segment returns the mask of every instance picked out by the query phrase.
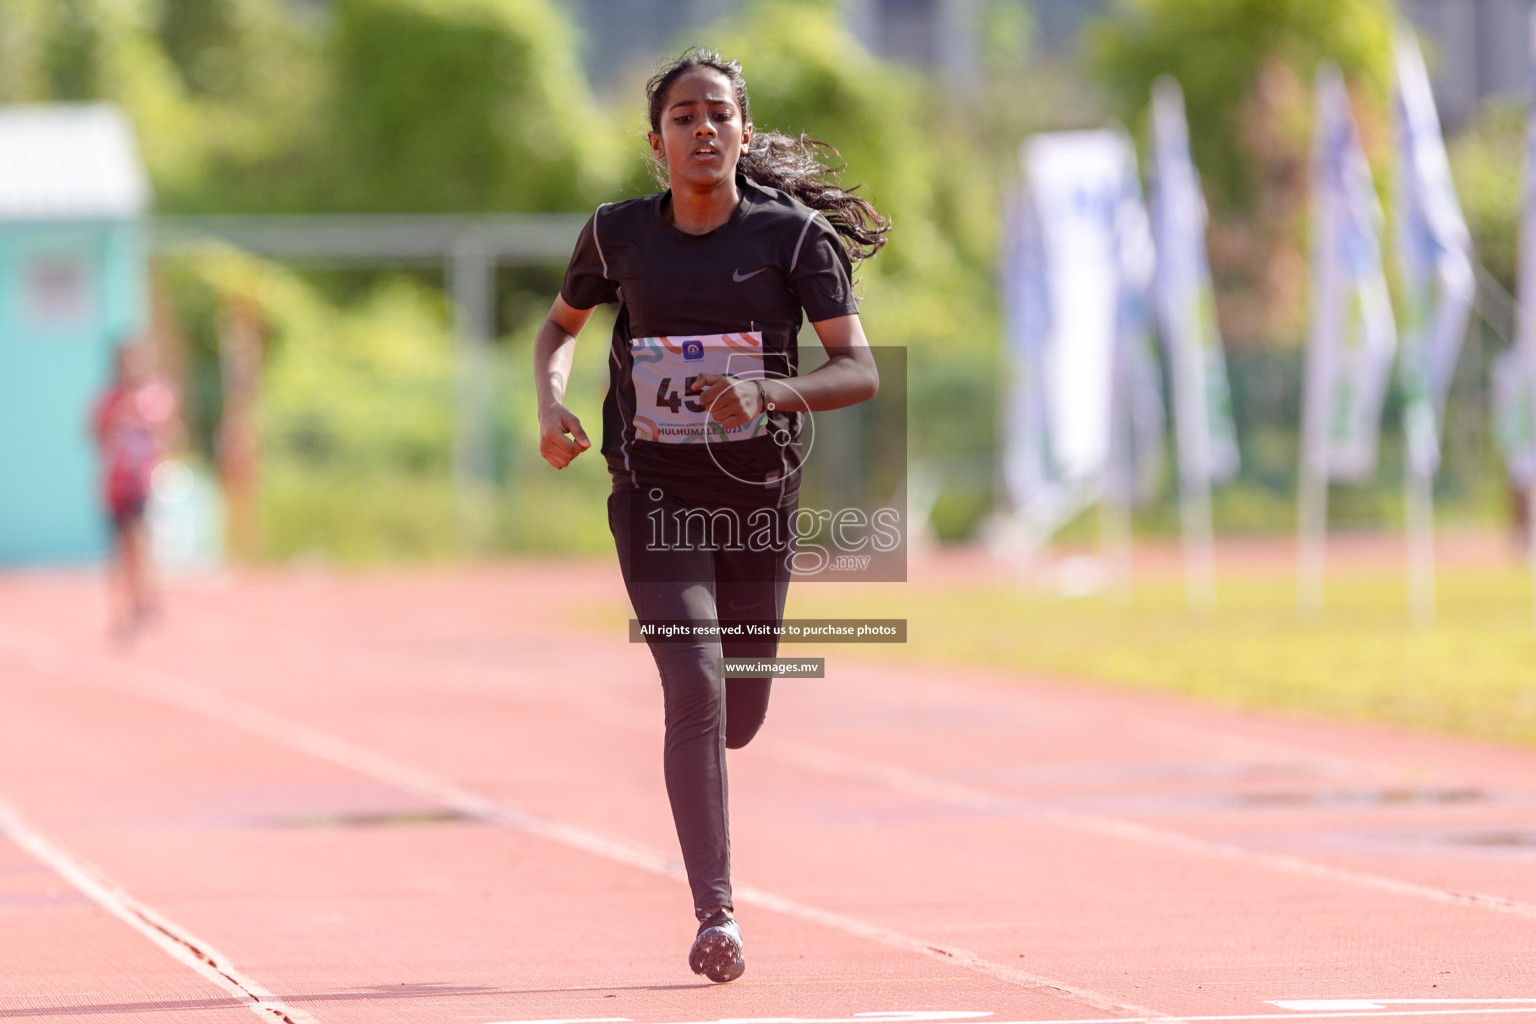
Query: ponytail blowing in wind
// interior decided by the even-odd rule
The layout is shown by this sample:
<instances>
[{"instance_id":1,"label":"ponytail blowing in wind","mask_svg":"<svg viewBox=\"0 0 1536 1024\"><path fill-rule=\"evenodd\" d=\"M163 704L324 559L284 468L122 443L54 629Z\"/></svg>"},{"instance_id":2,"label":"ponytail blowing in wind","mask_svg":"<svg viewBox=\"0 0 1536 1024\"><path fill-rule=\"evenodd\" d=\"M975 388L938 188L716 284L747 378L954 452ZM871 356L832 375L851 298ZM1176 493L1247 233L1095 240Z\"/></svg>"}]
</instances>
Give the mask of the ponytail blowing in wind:
<instances>
[{"instance_id":1,"label":"ponytail blowing in wind","mask_svg":"<svg viewBox=\"0 0 1536 1024\"><path fill-rule=\"evenodd\" d=\"M755 184L783 191L822 214L838 233L852 263L873 256L885 243L890 224L866 198L838 185L837 176L844 166L836 148L803 135L798 138L775 132L759 131L753 134L748 152L739 160L738 170ZM721 74L731 83L744 123L751 123L748 95L740 64L715 52L694 47L658 71L646 84L650 128L657 132L669 88L681 75L696 68L708 68ZM651 169L660 184L667 185L665 168L655 163Z\"/></svg>"}]
</instances>

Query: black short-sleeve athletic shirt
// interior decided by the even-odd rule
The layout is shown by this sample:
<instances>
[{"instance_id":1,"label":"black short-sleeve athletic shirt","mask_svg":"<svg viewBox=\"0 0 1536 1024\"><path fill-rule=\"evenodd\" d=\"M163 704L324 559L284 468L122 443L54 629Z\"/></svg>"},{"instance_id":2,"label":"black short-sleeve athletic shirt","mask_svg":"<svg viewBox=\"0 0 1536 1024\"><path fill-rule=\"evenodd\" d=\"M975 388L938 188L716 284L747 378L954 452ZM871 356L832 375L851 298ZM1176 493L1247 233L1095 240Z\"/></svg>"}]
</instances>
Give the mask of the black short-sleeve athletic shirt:
<instances>
[{"instance_id":1,"label":"black short-sleeve athletic shirt","mask_svg":"<svg viewBox=\"0 0 1536 1024\"><path fill-rule=\"evenodd\" d=\"M636 419L677 398L676 391L636 394L633 340L761 333L764 376L793 377L797 366L796 340L804 317L813 322L856 313L849 258L834 229L824 218L782 191L761 187L737 175L740 203L727 223L704 235L690 235L675 228L663 217L670 191L599 207L581 231L560 293L572 308L585 309L616 300L620 303L610 351L610 386L603 406L603 451L617 490L659 487L683 501L786 505L798 495L800 457L800 415L775 410L758 437L701 444L666 443L637 436Z\"/></svg>"}]
</instances>

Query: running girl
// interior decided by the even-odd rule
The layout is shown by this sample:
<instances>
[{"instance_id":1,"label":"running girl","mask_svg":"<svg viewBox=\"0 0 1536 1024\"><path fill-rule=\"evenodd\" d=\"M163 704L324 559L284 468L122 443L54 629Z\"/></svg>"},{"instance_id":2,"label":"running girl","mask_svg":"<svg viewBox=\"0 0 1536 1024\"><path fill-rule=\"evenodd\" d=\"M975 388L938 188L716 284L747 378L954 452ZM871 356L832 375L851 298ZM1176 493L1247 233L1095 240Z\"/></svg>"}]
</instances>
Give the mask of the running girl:
<instances>
[{"instance_id":1,"label":"running girl","mask_svg":"<svg viewBox=\"0 0 1536 1024\"><path fill-rule=\"evenodd\" d=\"M150 372L148 348L128 344L116 350L113 381L98 400L92 415L92 431L100 447L101 490L112 532L113 634L126 642L154 612L155 600L150 574L150 556L145 517L151 486L151 476L161 457L161 442L175 418L177 403L174 391Z\"/></svg>"},{"instance_id":2,"label":"running girl","mask_svg":"<svg viewBox=\"0 0 1536 1024\"><path fill-rule=\"evenodd\" d=\"M781 622L790 574L799 486L801 414L853 405L875 395L879 379L851 290L851 265L883 246L888 225L867 200L835 185L822 143L754 130L741 66L714 53L692 49L648 82L649 140L662 193L599 207L580 235L562 287L535 342L542 457L559 470L591 446L579 419L563 403L577 336L597 304L617 301L601 447L613 479L608 517L630 601L640 621L684 621L696 625ZM721 983L739 978L746 966L730 888L725 749L745 746L765 720L769 679L721 678L721 657L773 657L778 640L770 638L650 640L664 694L664 776L700 927L688 958L693 971ZM799 377L796 340L804 318L810 321L829 358L823 366Z\"/></svg>"}]
</instances>

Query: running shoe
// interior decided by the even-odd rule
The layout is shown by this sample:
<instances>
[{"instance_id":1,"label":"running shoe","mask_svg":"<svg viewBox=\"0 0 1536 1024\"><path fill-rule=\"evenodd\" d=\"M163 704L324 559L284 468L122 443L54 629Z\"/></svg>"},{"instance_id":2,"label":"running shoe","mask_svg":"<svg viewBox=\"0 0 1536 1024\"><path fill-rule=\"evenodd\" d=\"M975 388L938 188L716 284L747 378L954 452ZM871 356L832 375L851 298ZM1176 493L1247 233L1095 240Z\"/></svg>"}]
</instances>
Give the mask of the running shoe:
<instances>
[{"instance_id":1,"label":"running shoe","mask_svg":"<svg viewBox=\"0 0 1536 1024\"><path fill-rule=\"evenodd\" d=\"M739 927L728 910L721 908L711 915L701 924L689 954L689 964L694 973L704 975L714 982L725 983L739 978L745 971L742 936Z\"/></svg>"}]
</instances>

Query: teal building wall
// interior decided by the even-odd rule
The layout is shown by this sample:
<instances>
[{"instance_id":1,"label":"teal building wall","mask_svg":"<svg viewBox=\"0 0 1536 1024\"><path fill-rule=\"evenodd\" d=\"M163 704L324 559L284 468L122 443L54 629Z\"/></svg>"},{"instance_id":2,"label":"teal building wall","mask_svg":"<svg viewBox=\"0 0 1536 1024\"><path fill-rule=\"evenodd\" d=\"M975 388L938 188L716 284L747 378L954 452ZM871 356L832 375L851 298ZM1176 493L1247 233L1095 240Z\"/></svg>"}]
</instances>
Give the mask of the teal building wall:
<instances>
[{"instance_id":1,"label":"teal building wall","mask_svg":"<svg viewBox=\"0 0 1536 1024\"><path fill-rule=\"evenodd\" d=\"M98 560L106 553L109 537L99 494L97 457L89 423L92 404L110 379L113 351L142 330L146 319L147 272L142 223L135 220L0 222L0 565L81 563Z\"/></svg>"}]
</instances>

